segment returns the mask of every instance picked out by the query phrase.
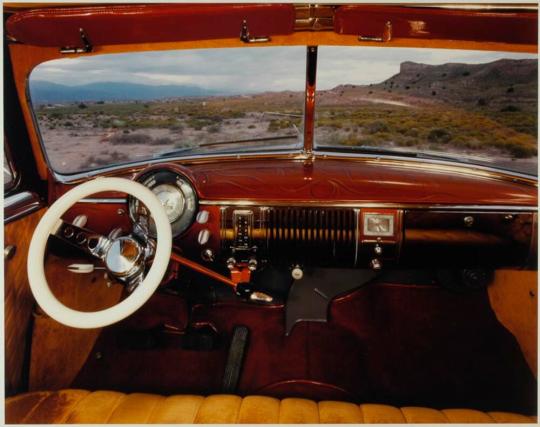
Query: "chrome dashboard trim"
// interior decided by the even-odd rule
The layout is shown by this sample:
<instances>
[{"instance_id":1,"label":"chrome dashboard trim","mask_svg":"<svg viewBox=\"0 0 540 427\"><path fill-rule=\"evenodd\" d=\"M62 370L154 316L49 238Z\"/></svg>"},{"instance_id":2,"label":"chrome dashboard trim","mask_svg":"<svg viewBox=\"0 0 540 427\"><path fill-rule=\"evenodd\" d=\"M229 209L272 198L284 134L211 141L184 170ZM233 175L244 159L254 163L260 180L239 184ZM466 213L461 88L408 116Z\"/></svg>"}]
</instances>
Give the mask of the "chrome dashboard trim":
<instances>
[{"instance_id":1,"label":"chrome dashboard trim","mask_svg":"<svg viewBox=\"0 0 540 427\"><path fill-rule=\"evenodd\" d=\"M238 200L199 200L199 205L228 206L262 206L321 207L327 206L341 208L384 208L407 209L439 210L463 211L468 212L472 210L477 211L506 212L510 211L523 212L537 212L539 208L534 206L498 205L455 205L433 204L401 204L397 203L347 202L335 202L322 200L316 201L276 201Z\"/></svg>"},{"instance_id":2,"label":"chrome dashboard trim","mask_svg":"<svg viewBox=\"0 0 540 427\"><path fill-rule=\"evenodd\" d=\"M355 222L355 250L354 267L357 267L358 263L359 247L359 243L360 235L359 237L360 217L360 209L356 208L354 208Z\"/></svg>"},{"instance_id":3,"label":"chrome dashboard trim","mask_svg":"<svg viewBox=\"0 0 540 427\"><path fill-rule=\"evenodd\" d=\"M96 203L103 204L118 204L127 203L127 199L125 198L83 198L85 199L81 199L76 203L98 204Z\"/></svg>"},{"instance_id":4,"label":"chrome dashboard trim","mask_svg":"<svg viewBox=\"0 0 540 427\"><path fill-rule=\"evenodd\" d=\"M39 209L44 206L39 197L36 193L27 191L15 194L4 199L4 225L18 219Z\"/></svg>"}]
</instances>

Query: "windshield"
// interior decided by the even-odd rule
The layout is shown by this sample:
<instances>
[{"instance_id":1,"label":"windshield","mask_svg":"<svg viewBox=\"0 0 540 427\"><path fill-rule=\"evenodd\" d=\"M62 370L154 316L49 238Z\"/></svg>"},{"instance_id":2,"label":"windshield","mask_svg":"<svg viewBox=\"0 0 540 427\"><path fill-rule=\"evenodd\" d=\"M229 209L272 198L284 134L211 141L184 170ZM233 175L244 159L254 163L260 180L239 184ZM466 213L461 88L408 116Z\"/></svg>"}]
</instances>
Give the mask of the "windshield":
<instances>
[{"instance_id":1,"label":"windshield","mask_svg":"<svg viewBox=\"0 0 540 427\"><path fill-rule=\"evenodd\" d=\"M29 90L42 141L51 167L57 172L69 174L125 163L172 156L288 150L302 148L306 69L306 46L183 50L100 55L54 60L39 65L31 74ZM401 48L320 46L316 86L314 146L318 151L341 151L441 158L497 167L530 174L537 174L537 54Z\"/></svg>"},{"instance_id":2,"label":"windshield","mask_svg":"<svg viewBox=\"0 0 540 427\"><path fill-rule=\"evenodd\" d=\"M179 153L192 154L289 149L302 145L305 74L305 47L267 47L247 49L237 48L132 53L59 59L40 64L31 74L29 87L31 99L44 147L52 168L59 173L75 173L105 166L169 156Z\"/></svg>"},{"instance_id":3,"label":"windshield","mask_svg":"<svg viewBox=\"0 0 540 427\"><path fill-rule=\"evenodd\" d=\"M338 47L319 47L317 86L317 107L315 137L315 148L405 154L450 158L464 162L477 163L537 175L537 150L538 82L537 55L530 54L433 49Z\"/></svg>"}]
</instances>

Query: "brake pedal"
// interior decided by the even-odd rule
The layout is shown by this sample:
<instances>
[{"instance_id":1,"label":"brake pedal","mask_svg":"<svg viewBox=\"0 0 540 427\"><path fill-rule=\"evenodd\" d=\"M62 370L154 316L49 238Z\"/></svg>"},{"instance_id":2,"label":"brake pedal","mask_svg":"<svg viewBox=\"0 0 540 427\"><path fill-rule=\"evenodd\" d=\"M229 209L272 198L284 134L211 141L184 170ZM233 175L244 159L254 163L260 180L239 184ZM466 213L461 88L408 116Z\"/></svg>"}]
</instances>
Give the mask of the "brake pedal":
<instances>
[{"instance_id":1,"label":"brake pedal","mask_svg":"<svg viewBox=\"0 0 540 427\"><path fill-rule=\"evenodd\" d=\"M222 389L223 393L235 393L239 382L246 348L248 343L249 331L246 326L236 326L233 331L233 335L231 341L223 379L223 385Z\"/></svg>"}]
</instances>

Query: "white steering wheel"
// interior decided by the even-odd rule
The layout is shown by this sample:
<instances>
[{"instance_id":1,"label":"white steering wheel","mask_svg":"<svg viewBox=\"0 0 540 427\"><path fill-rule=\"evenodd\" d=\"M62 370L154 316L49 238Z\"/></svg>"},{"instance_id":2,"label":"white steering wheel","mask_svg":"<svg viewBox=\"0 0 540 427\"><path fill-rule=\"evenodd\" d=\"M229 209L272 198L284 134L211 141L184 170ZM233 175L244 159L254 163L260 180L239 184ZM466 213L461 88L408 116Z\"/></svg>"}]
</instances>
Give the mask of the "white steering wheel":
<instances>
[{"instance_id":1,"label":"white steering wheel","mask_svg":"<svg viewBox=\"0 0 540 427\"><path fill-rule=\"evenodd\" d=\"M170 258L172 246L172 236L171 227L164 209L158 199L148 188L137 182L121 178L98 178L77 186L59 198L47 211L41 219L35 230L29 247L27 267L30 288L38 304L50 317L67 326L86 329L103 327L117 322L132 314L144 304L154 292L161 282L167 270ZM100 311L90 312L76 311L65 306L54 296L45 278L44 263L45 253L48 237L58 229L63 214L79 200L93 194L106 191L117 191L126 193L140 200L148 209L154 221L157 237L157 242L153 262L145 278L126 299L114 306Z\"/></svg>"}]
</instances>

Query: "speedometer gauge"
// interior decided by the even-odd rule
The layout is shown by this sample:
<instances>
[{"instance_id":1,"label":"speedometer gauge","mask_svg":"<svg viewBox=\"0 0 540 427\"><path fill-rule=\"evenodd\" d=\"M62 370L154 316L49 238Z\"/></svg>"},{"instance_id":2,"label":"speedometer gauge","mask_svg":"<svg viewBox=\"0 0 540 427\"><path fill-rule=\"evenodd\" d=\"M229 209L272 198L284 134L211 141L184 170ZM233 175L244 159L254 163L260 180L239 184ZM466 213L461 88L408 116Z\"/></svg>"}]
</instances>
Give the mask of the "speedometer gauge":
<instances>
[{"instance_id":1,"label":"speedometer gauge","mask_svg":"<svg viewBox=\"0 0 540 427\"><path fill-rule=\"evenodd\" d=\"M170 223L173 223L180 218L184 210L184 206L185 202L183 194L179 189L179 188L169 184L162 184L153 188L152 191L160 201L165 210Z\"/></svg>"},{"instance_id":2,"label":"speedometer gauge","mask_svg":"<svg viewBox=\"0 0 540 427\"><path fill-rule=\"evenodd\" d=\"M167 216L171 225L173 236L177 236L186 231L193 221L197 210L197 200L196 193L193 187L186 177L174 171L167 169L152 171L139 177L137 180L150 189L157 197L165 210ZM133 221L138 221L141 214L140 207L140 202L132 197L129 197L129 212L130 216ZM152 220L150 220L149 229L150 234L155 237L155 226Z\"/></svg>"}]
</instances>

